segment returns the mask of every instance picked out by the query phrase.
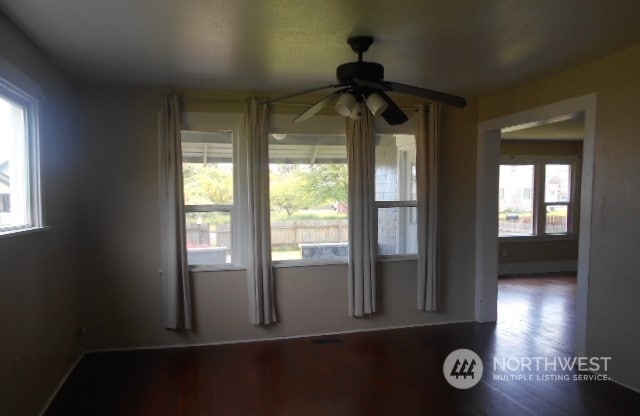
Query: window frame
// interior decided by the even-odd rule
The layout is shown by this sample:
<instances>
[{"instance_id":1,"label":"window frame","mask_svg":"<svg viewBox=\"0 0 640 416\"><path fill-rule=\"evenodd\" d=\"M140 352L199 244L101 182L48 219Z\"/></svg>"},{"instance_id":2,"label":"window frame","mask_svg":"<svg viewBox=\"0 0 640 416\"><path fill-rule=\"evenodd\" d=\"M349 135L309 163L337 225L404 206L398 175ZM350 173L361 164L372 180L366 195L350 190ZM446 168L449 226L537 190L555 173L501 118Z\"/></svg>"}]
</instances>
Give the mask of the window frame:
<instances>
[{"instance_id":1,"label":"window frame","mask_svg":"<svg viewBox=\"0 0 640 416\"><path fill-rule=\"evenodd\" d=\"M316 115L302 123L293 123L291 114L277 113L270 116L270 134L311 134L346 135L346 121L344 117L337 115ZM390 126L380 117L374 118L374 134L389 134L398 135L402 134L413 135L417 139L417 135L414 116L409 115L409 120L401 125ZM349 259L331 258L329 259L293 259L272 261L273 266L277 268L347 264ZM419 255L415 254L398 254L376 255L376 262L390 262L410 260L416 260ZM385 208L388 202L397 204L389 207L396 207L415 202L411 207L418 206L417 201L372 201L374 214L373 220L377 227L377 208Z\"/></svg>"},{"instance_id":2,"label":"window frame","mask_svg":"<svg viewBox=\"0 0 640 416\"><path fill-rule=\"evenodd\" d=\"M344 117L337 115L316 115L312 118L307 120L303 123L293 123L291 114L286 114L276 113L270 115L269 134L287 134L310 135L338 135L346 137L346 125ZM325 259L292 259L272 260L272 265L277 268L332 265L348 263L348 258L329 258ZM273 250L269 245L269 251Z\"/></svg>"},{"instance_id":3,"label":"window frame","mask_svg":"<svg viewBox=\"0 0 640 416\"><path fill-rule=\"evenodd\" d=\"M532 207L533 234L529 235L502 236L498 235L499 240L540 240L576 238L579 232L578 212L581 171L581 156L577 155L502 155L498 166L507 165L533 165L534 173L532 195ZM570 165L570 191L569 202L545 202L545 174L547 165ZM550 205L567 205L567 232L559 233L549 233L545 232L546 220L546 208Z\"/></svg>"},{"instance_id":4,"label":"window frame","mask_svg":"<svg viewBox=\"0 0 640 416\"><path fill-rule=\"evenodd\" d=\"M184 205L185 213L192 212L229 212L231 216L231 250L232 254L231 263L204 265L189 265L189 271L210 271L241 270L246 269L247 261L247 246L248 225L246 220L248 216L247 205L247 160L246 155L242 150L246 145L243 126L244 120L242 113L192 112L183 112L181 130L210 132L217 131L226 131L232 133L233 194L233 204L216 204Z\"/></svg>"},{"instance_id":5,"label":"window frame","mask_svg":"<svg viewBox=\"0 0 640 416\"><path fill-rule=\"evenodd\" d=\"M231 222L232 242L232 260L231 264L205 265L189 265L190 272L199 272L235 270L246 270L247 264L249 225L247 220L248 214L247 142L244 133L244 114L240 112L202 111L183 111L181 130L202 131L231 131L233 135L233 165L234 193L232 206L222 205L205 205L185 206L185 212L192 212L201 208L219 210L232 210ZM293 123L291 113L271 113L269 134L311 134L346 135L346 123L344 117L337 115L317 115L303 123ZM339 265L348 263L348 259L336 258L327 259L296 259L271 261L274 268ZM380 118L374 119L375 134L408 134L416 136L415 121L411 115L408 122L395 126L390 126ZM392 262L418 259L418 254L394 254L392 255L376 255L378 262ZM417 201L380 201L373 204L383 206L388 202L392 202L399 206L415 203L411 207L417 206ZM377 210L375 220L377 224Z\"/></svg>"},{"instance_id":6,"label":"window frame","mask_svg":"<svg viewBox=\"0 0 640 416\"><path fill-rule=\"evenodd\" d=\"M27 204L29 211L29 223L17 226L0 226L0 237L4 237L41 230L45 229L42 201L42 190L40 168L39 117L40 99L42 95L38 86L18 73L14 73L13 78L18 78L21 84L28 88L18 87L4 76L0 76L0 96L9 101L23 108L25 113L25 146L26 154L24 162L27 166L26 191ZM1 71L10 73L11 71ZM8 69L0 67L0 69Z\"/></svg>"},{"instance_id":7,"label":"window frame","mask_svg":"<svg viewBox=\"0 0 640 416\"><path fill-rule=\"evenodd\" d=\"M377 228L379 223L378 215L380 209L391 208L413 208L418 209L418 195L419 189L416 189L416 199L390 200L379 200L375 199L373 203L374 207L374 222ZM397 157L398 187L406 190L410 185L406 178L402 173L406 173L411 164L407 162L406 158ZM402 214L403 210L398 210L398 227L396 230L396 237L397 241L402 241L402 245L406 245L406 216ZM397 253L395 254L376 254L377 259L417 259L420 253ZM389 126L389 130L394 132L387 131L383 133L377 130L374 134L379 135L383 134L396 136L397 135L412 135L414 138L414 149L416 149L418 139L415 130L408 131L402 128L401 132L393 131L393 126ZM406 155L407 151L406 145L397 148L398 154L402 153ZM416 154L415 166L417 175L418 165L418 159ZM410 125L414 125L413 118ZM405 231L403 234L401 230Z\"/></svg>"}]
</instances>

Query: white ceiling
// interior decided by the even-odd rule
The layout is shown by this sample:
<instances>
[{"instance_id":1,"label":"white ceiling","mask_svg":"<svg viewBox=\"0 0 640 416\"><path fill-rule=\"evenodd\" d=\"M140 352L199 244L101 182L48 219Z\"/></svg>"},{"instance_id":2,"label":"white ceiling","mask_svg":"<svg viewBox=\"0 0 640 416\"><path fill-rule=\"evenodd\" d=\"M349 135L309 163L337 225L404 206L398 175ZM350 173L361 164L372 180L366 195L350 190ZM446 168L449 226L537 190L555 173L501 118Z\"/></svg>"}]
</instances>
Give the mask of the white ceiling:
<instances>
[{"instance_id":1,"label":"white ceiling","mask_svg":"<svg viewBox=\"0 0 640 416\"><path fill-rule=\"evenodd\" d=\"M525 0L519 1L481 0L279 0L0 0L0 9L62 67L88 80L190 88L274 92L286 92L334 83L336 65L356 59L345 41L351 35L372 35L377 39L364 59L383 63L388 80L465 95L484 93L569 67L640 43L640 0Z\"/></svg>"}]
</instances>

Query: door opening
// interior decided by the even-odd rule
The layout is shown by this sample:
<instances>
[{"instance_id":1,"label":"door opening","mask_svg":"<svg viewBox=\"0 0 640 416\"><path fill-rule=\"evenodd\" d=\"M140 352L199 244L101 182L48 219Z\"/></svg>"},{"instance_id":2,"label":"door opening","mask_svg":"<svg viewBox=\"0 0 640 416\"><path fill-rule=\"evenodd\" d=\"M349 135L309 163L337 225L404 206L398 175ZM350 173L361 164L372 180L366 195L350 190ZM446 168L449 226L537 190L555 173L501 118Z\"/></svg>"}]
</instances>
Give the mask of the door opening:
<instances>
[{"instance_id":1,"label":"door opening","mask_svg":"<svg viewBox=\"0 0 640 416\"><path fill-rule=\"evenodd\" d=\"M480 123L478 127L478 148L476 210L476 258L475 319L479 322L497 321L498 251L498 215L499 203L498 199L501 132L513 126L531 126L542 125L540 120L553 120L567 115L584 114L584 133L580 176L579 219L576 226L579 231L577 267L576 323L575 350L576 354L584 354L586 341L587 302L591 231L591 218L596 98L594 93ZM544 229L541 225L537 225L537 230Z\"/></svg>"}]
</instances>

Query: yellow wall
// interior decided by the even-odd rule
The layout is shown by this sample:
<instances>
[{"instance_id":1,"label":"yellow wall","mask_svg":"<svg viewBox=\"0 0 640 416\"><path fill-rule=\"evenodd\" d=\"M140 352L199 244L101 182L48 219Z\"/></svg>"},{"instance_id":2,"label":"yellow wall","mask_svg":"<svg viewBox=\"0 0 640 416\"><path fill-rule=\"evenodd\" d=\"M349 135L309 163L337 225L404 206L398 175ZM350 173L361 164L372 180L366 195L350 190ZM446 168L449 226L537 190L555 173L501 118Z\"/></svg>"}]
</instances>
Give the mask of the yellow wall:
<instances>
[{"instance_id":1,"label":"yellow wall","mask_svg":"<svg viewBox=\"0 0 640 416\"><path fill-rule=\"evenodd\" d=\"M478 120L484 121L593 92L597 93L592 229L587 324L587 352L591 355L612 356L610 376L620 382L640 389L640 361L636 358L640 348L640 333L637 329L640 316L638 305L640 290L637 258L640 251L640 221L637 214L640 210L640 195L637 191L640 181L640 45L608 57L479 99Z\"/></svg>"}]
</instances>

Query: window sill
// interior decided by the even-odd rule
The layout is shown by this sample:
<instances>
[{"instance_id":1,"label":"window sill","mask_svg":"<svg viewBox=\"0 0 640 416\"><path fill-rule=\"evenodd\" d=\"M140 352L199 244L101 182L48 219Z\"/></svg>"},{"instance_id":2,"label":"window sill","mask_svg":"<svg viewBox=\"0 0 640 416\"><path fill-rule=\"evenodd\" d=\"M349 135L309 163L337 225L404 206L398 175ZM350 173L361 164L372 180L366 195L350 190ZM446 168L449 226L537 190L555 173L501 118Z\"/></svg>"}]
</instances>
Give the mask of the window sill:
<instances>
[{"instance_id":1,"label":"window sill","mask_svg":"<svg viewBox=\"0 0 640 416\"><path fill-rule=\"evenodd\" d=\"M273 262L273 267L277 268L303 267L316 266L346 265L348 265L348 259L338 258L337 259L315 260L305 259L307 260L278 260ZM376 258L377 263L412 261L417 260L417 255L381 255Z\"/></svg>"},{"instance_id":2,"label":"window sill","mask_svg":"<svg viewBox=\"0 0 640 416\"><path fill-rule=\"evenodd\" d=\"M319 259L315 260L308 259L284 260L277 260L272 262L273 268L279 268L302 267L324 266L339 265L345 265L348 263L347 259L341 258L334 259L329 259L323 260Z\"/></svg>"},{"instance_id":3,"label":"window sill","mask_svg":"<svg viewBox=\"0 0 640 416\"><path fill-rule=\"evenodd\" d=\"M12 230L6 230L0 231L0 239L15 237L28 234L32 234L46 231L51 229L53 227L47 226L42 226L38 227L24 228Z\"/></svg>"},{"instance_id":4,"label":"window sill","mask_svg":"<svg viewBox=\"0 0 640 416\"><path fill-rule=\"evenodd\" d=\"M578 240L579 236L576 234L548 234L550 235L536 236L509 236L499 237L499 242L537 242L560 241L571 241Z\"/></svg>"},{"instance_id":5,"label":"window sill","mask_svg":"<svg viewBox=\"0 0 640 416\"><path fill-rule=\"evenodd\" d=\"M189 272L197 273L204 272L213 272L234 271L238 271L247 270L246 266L237 266L229 264L223 265L195 265L189 266Z\"/></svg>"},{"instance_id":6,"label":"window sill","mask_svg":"<svg viewBox=\"0 0 640 416\"><path fill-rule=\"evenodd\" d=\"M312 260L308 259L302 260L298 259L292 260L277 260L272 262L273 269L300 267L315 267L341 265L348 265L348 260L339 258L334 260L330 259L324 260ZM189 272L195 273L208 272L238 271L247 270L247 266L221 265L198 265L196 266L189 266ZM418 259L417 255L385 255L383 256L378 256L376 260L377 263L399 262L408 261L414 261Z\"/></svg>"}]
</instances>

